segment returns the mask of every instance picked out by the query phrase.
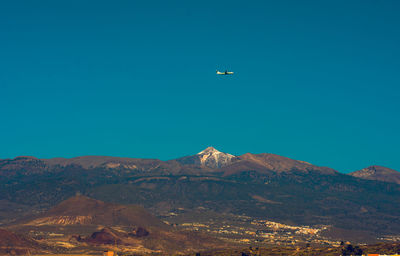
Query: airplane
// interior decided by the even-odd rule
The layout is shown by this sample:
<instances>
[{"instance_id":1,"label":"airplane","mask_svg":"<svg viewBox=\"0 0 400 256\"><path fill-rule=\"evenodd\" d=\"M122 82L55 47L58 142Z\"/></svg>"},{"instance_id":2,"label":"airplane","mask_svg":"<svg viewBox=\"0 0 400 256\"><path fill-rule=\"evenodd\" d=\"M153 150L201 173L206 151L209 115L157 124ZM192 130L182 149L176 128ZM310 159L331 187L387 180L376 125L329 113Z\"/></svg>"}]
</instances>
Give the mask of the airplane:
<instances>
[{"instance_id":1,"label":"airplane","mask_svg":"<svg viewBox=\"0 0 400 256\"><path fill-rule=\"evenodd\" d=\"M226 70L225 72L221 72L217 70L216 73L218 75L233 75L234 73L235 72L228 71Z\"/></svg>"}]
</instances>

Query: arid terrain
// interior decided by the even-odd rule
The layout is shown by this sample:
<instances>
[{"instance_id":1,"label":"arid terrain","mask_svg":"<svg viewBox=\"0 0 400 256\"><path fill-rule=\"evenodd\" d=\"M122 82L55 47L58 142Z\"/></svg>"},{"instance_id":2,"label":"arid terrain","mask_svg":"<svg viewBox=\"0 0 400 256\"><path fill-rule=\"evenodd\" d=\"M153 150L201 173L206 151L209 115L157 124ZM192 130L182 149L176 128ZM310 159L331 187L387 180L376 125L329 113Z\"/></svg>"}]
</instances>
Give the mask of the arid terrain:
<instances>
[{"instance_id":1,"label":"arid terrain","mask_svg":"<svg viewBox=\"0 0 400 256\"><path fill-rule=\"evenodd\" d=\"M166 254L237 255L282 255L286 254L311 255L316 252L320 255L335 255L350 243L365 250L397 251L400 240L400 214L397 206L400 202L400 186L397 181L398 172L384 167L374 166L349 174L342 174L330 168L315 166L309 163L271 154L246 154L239 156L223 153L211 147L197 154L168 161L161 160L91 156L74 158L39 159L31 157L0 160L0 217L3 240L0 245L2 254L51 253L78 254L99 254L106 250L116 251L123 255L146 254Z\"/></svg>"}]
</instances>

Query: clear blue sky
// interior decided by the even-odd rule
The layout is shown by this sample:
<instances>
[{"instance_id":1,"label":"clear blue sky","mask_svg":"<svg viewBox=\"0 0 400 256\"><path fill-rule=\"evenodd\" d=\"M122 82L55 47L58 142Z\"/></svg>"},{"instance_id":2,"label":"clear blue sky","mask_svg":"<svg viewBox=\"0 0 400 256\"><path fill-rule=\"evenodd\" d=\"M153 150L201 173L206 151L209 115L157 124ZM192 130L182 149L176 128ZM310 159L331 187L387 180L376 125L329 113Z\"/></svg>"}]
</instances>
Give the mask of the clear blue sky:
<instances>
[{"instance_id":1,"label":"clear blue sky","mask_svg":"<svg viewBox=\"0 0 400 256\"><path fill-rule=\"evenodd\" d=\"M88 155L101 155L169 159L196 153L211 145L222 151L234 154L269 152L278 154L347 172L375 164L400 170L400 1L337 0L333 1L101 1L58 1L1 1L0 9L0 158L10 158L20 155L31 155L42 158ZM235 71L232 77L216 77L215 69Z\"/></svg>"}]
</instances>

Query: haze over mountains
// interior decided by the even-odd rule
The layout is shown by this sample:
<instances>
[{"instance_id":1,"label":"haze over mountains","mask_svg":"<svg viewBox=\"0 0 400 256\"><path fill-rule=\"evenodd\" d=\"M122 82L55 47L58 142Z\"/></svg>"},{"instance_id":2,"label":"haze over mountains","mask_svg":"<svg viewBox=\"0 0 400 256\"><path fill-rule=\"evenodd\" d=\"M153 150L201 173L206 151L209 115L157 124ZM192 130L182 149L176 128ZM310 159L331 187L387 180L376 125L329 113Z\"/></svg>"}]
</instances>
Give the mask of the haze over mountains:
<instances>
[{"instance_id":1,"label":"haze over mountains","mask_svg":"<svg viewBox=\"0 0 400 256\"><path fill-rule=\"evenodd\" d=\"M5 225L32 214L38 214L42 217L35 219L35 225L76 222L83 224L94 220L81 217L55 219L49 215L40 215L45 211L78 193L100 200L117 204L139 204L156 216L164 216L179 211L197 211L201 209L217 214L227 214L244 215L257 219L267 219L284 223L300 225L327 225L337 228L361 232L371 239L400 232L400 215L398 208L400 201L400 187L397 183L398 172L382 167L369 167L358 172L347 174L340 173L328 167L321 167L305 162L267 153L259 154L248 153L240 156L233 156L210 147L197 154L167 161L148 159L90 156L71 158L38 159L33 157L22 157L0 160L0 221ZM49 211L61 211L59 216L68 216L68 209L60 207ZM121 214L130 209L121 207Z\"/></svg>"}]
</instances>

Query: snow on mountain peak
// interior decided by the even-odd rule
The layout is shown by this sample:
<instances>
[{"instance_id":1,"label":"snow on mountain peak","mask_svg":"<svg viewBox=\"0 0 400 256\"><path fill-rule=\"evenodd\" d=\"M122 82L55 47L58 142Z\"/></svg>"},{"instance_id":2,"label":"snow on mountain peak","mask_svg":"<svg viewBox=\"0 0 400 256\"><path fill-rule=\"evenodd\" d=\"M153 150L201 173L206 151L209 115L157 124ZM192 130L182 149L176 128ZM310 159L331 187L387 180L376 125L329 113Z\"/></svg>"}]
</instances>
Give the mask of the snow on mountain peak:
<instances>
[{"instance_id":1,"label":"snow on mountain peak","mask_svg":"<svg viewBox=\"0 0 400 256\"><path fill-rule=\"evenodd\" d=\"M198 153L198 155L206 154L215 153L223 153L219 151L214 148L215 147L209 146L211 147L208 147L204 150Z\"/></svg>"},{"instance_id":2,"label":"snow on mountain peak","mask_svg":"<svg viewBox=\"0 0 400 256\"><path fill-rule=\"evenodd\" d=\"M230 163L235 156L230 154L221 152L217 150L213 147L207 147L206 149L202 151L197 154L199 156L201 165L202 165L214 168L218 168Z\"/></svg>"}]
</instances>

